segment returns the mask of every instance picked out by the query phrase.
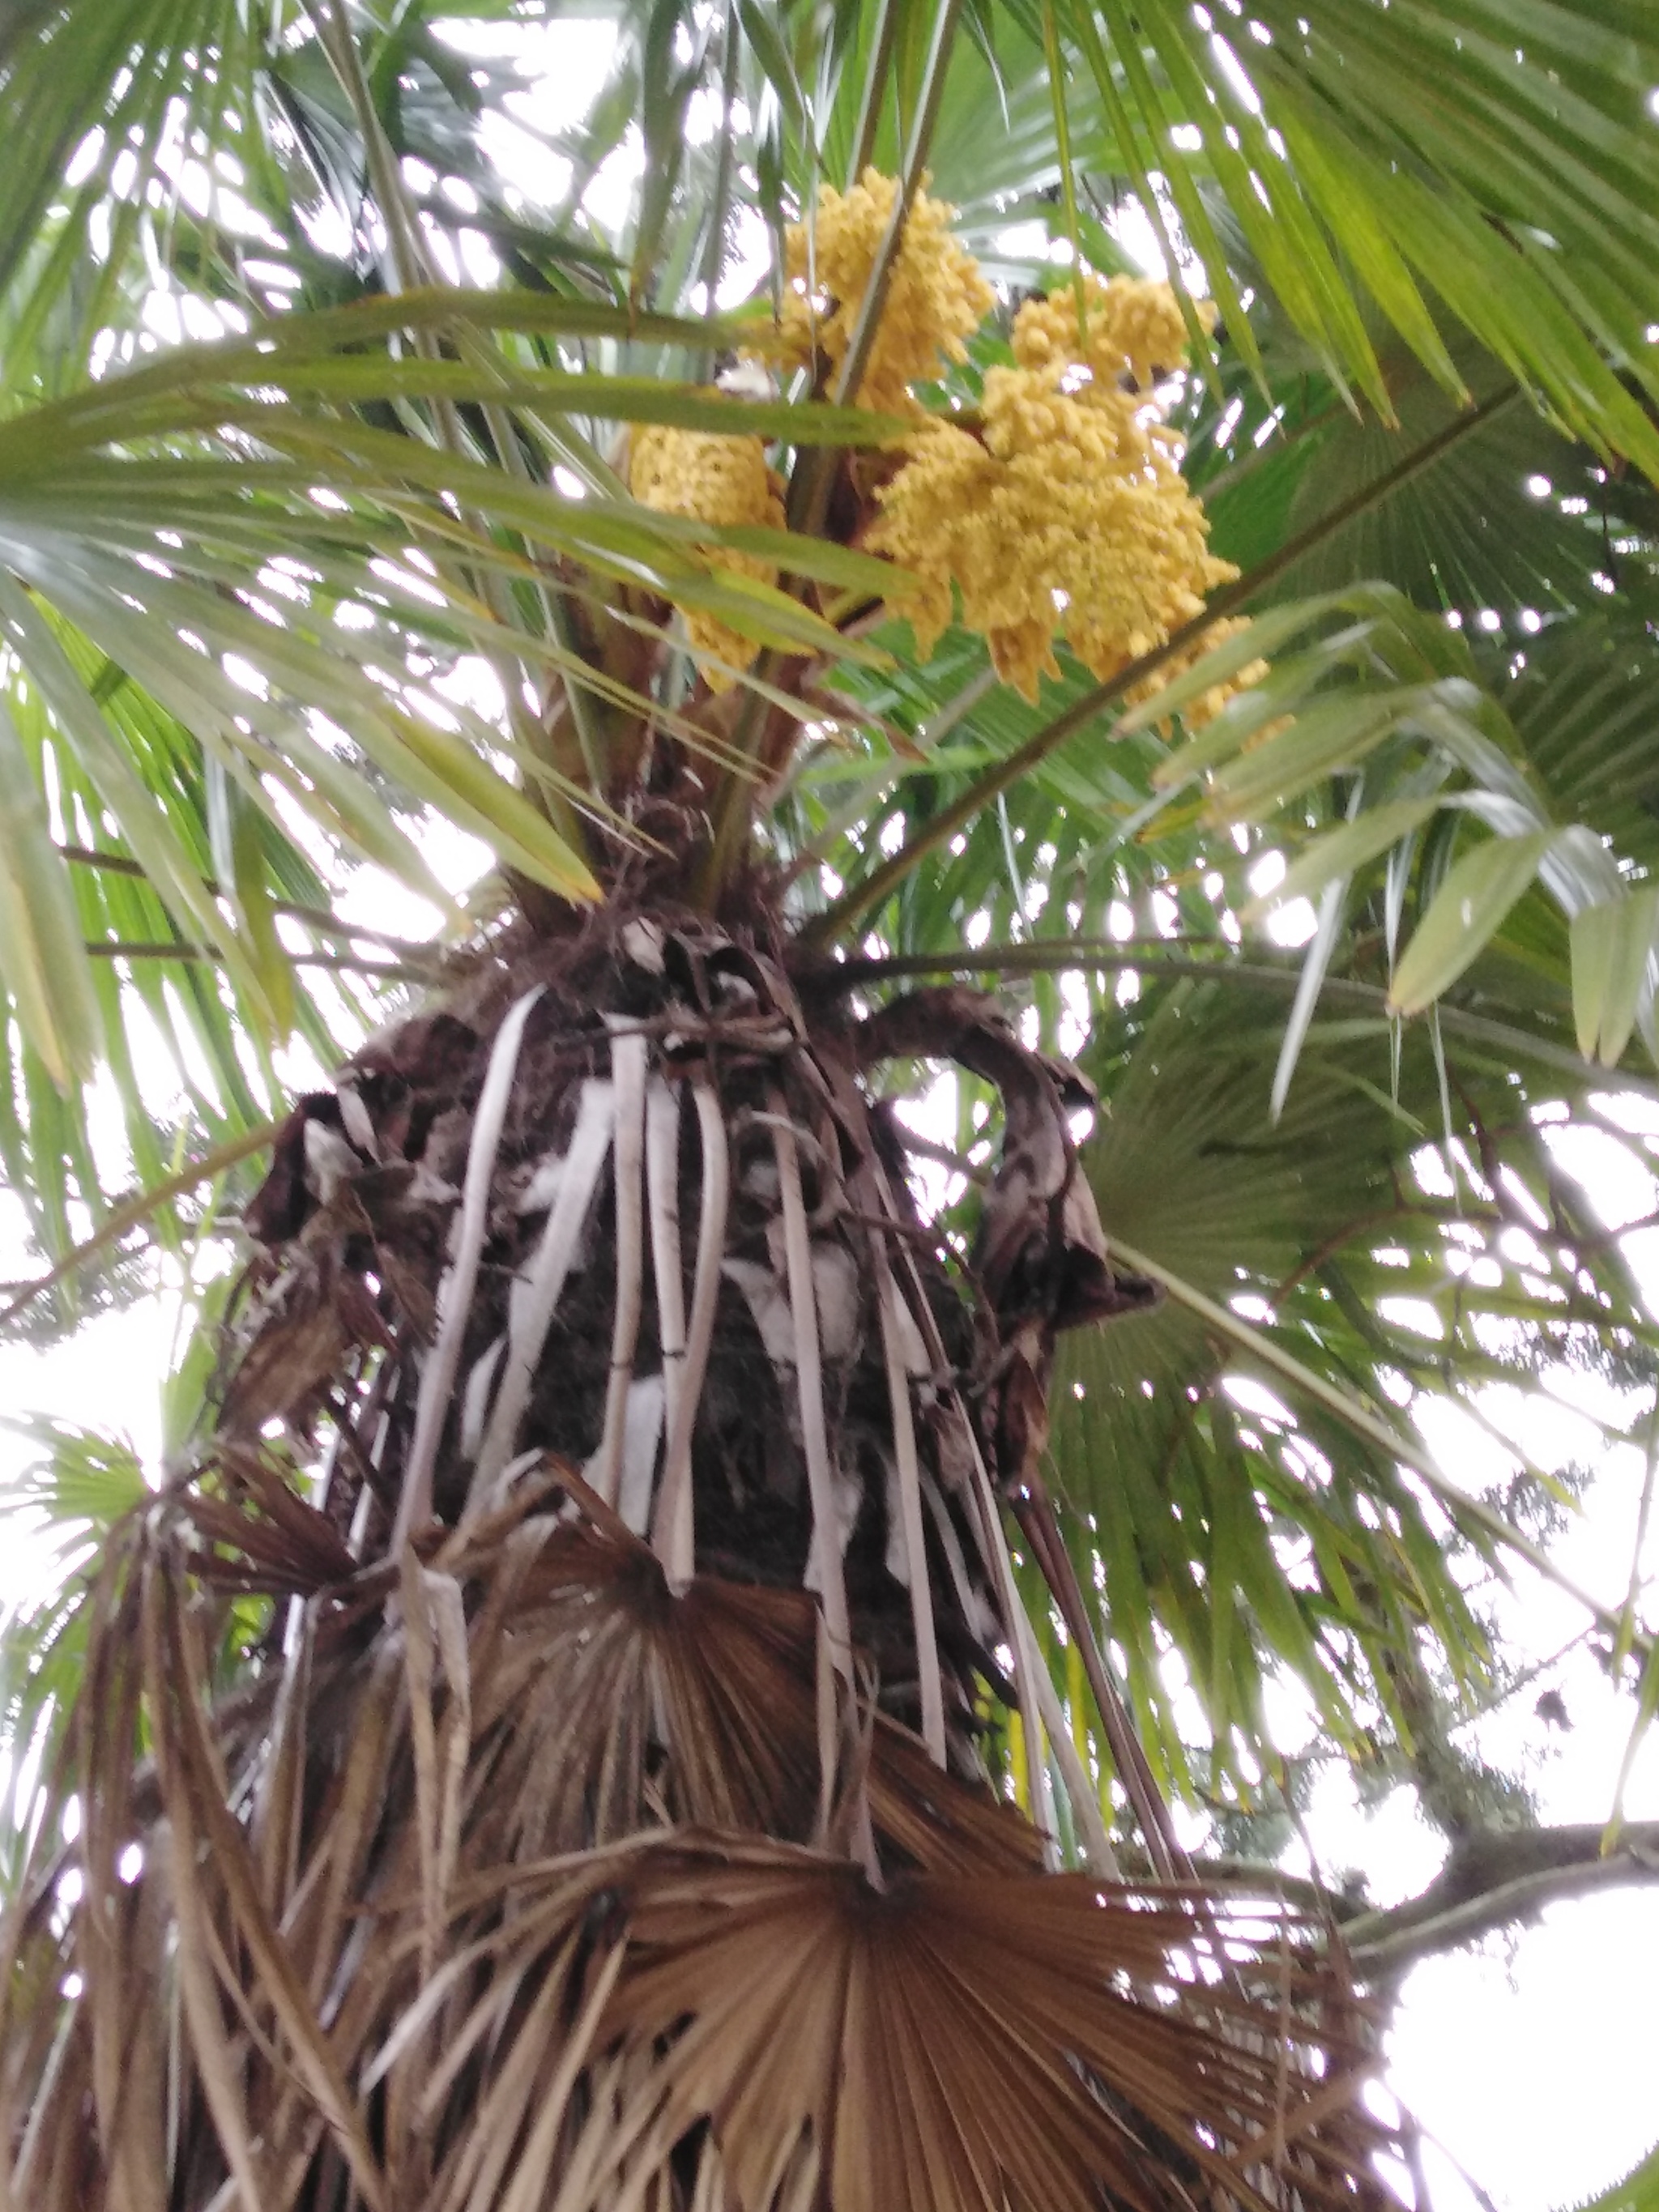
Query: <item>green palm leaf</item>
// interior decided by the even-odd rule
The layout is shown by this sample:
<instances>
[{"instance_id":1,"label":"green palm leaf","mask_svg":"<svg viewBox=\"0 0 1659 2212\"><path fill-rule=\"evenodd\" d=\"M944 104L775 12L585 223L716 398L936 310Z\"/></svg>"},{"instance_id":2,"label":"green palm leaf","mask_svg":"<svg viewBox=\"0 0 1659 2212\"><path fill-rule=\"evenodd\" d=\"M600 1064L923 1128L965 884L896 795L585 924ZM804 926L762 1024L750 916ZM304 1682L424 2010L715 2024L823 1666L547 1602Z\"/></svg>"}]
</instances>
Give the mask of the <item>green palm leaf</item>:
<instances>
[{"instance_id":1,"label":"green palm leaf","mask_svg":"<svg viewBox=\"0 0 1659 2212\"><path fill-rule=\"evenodd\" d=\"M1461 1388L1476 1388L1505 1372L1487 1350L1488 1316L1568 1340L1575 1301L1552 1286L1525 1290L1509 1261L1471 1273L1462 1238L1492 1257L1504 1218L1491 1194L1455 1208L1420 1187L1411 1162L1440 1127L1440 1081L1425 1042L1406 1054L1392 1093L1387 1024L1328 1018L1310 1032L1285 1117L1271 1121L1267 1098L1280 1018L1278 1005L1228 981L1170 987L1103 1024L1092 1066L1102 1080L1106 1117L1086 1158L1107 1229L1224 1304L1243 1305L1267 1340L1394 1422L1384 1373L1437 1390L1450 1348ZM1100 1547L1105 1561L1104 1602L1131 1663L1131 1692L1173 1762L1185 1755L1152 1652L1166 1642L1206 1710L1221 1769L1239 1776L1231 1743L1272 1764L1259 1706L1265 1668L1289 1667L1334 1724L1354 1731L1350 1637L1375 1668L1390 1644L1427 1621L1458 1666L1481 1672L1486 1646L1438 1513L1392 1459L1266 1367L1253 1372L1291 1407L1289 1423L1232 1407L1227 1378L1253 1373L1249 1354L1168 1300L1156 1312L1070 1341L1055 1398L1053 1458L1080 1558ZM1547 1197L1554 1170L1507 1088L1449 1041L1458 1091L1503 1128L1500 1158L1534 1204ZM1441 1332L1438 1344L1382 1319L1376 1302L1391 1294L1418 1303ZM1619 1276L1589 1261L1627 1331L1650 1333Z\"/></svg>"},{"instance_id":2,"label":"green palm leaf","mask_svg":"<svg viewBox=\"0 0 1659 2212\"><path fill-rule=\"evenodd\" d=\"M1133 19L1108 11L1116 59L1190 226L1197 216L1200 174L1212 172L1288 316L1340 380L1352 380L1386 416L1389 402L1349 283L1330 249L1345 255L1371 298L1431 371L1454 390L1460 380L1434 333L1425 290L1541 393L1575 433L1654 461L1653 436L1615 370L1652 382L1644 331L1653 313L1650 188L1655 157L1636 87L1652 79L1656 55L1633 16L1613 29L1601 12L1545 3L1528 9L1523 44L1511 15L1476 0L1424 0L1384 27L1369 7L1343 0L1307 22L1289 5L1258 9L1259 36L1239 43L1161 0ZM1183 128L1201 141L1201 163L1174 134ZM1213 249L1196 229L1193 240L1207 261Z\"/></svg>"}]
</instances>

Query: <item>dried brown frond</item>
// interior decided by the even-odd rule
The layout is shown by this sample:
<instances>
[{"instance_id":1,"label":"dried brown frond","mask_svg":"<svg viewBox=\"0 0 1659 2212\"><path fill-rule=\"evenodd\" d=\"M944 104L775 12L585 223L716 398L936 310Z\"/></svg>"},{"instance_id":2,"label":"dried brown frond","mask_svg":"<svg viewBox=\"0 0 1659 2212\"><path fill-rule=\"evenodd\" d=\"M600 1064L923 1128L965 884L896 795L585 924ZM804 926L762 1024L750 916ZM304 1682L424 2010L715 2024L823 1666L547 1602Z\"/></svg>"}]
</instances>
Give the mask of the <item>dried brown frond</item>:
<instances>
[{"instance_id":1,"label":"dried brown frond","mask_svg":"<svg viewBox=\"0 0 1659 2212\"><path fill-rule=\"evenodd\" d=\"M817 1612L806 1593L695 1580L676 1596L653 1553L570 1475L598 1523L553 1517L553 1486L531 1479L498 1513L443 1540L435 1530L399 1576L381 1566L339 1574L337 1541L321 1516L290 1495L282 1518L268 1510L271 1476L249 1455L216 1496L188 1490L133 1518L118 1534L92 1601L87 1683L52 1814L84 1808L82 1828L65 1844L50 1821L13 1924L0 2047L21 2206L147 2204L127 2171L170 2176L161 2204L205 2204L229 2173L260 2167L254 2145L279 2141L297 2174L326 2137L356 2169L371 2154L325 2025L358 2012L384 2034L447 1953L453 1897L540 1863L682 1823L811 1839L844 1829L849 1802L869 1802L878 1849L894 1867L1032 1869L1040 1842L1008 1807L939 1772L916 1737L885 1717L839 1709L826 1747ZM227 1603L257 1590L284 1594L291 1608L280 1658L215 1708L214 1662ZM424 1934L416 1973L382 1937L408 1908Z\"/></svg>"},{"instance_id":2,"label":"dried brown frond","mask_svg":"<svg viewBox=\"0 0 1659 2212\"><path fill-rule=\"evenodd\" d=\"M217 1449L252 1453L271 1422L284 1424L295 1459L316 1468L324 1510L355 1560L391 1558L429 1519L453 1526L489 1510L509 1467L535 1449L568 1459L656 1550L677 1584L694 1572L818 1594L845 1692L860 1660L878 1706L920 1731L937 1761L978 1775L981 1682L1000 1683L995 1649L1024 1650L1010 1617L995 1495L1029 1485L1047 1432L1042 1401L1056 1330L1146 1298L1110 1267L1066 1119L1088 1094L1073 1071L1026 1049L989 1003L962 989L919 994L859 1027L830 998L802 1000L777 942L693 918L608 908L559 939L504 939L437 1009L389 1033L292 1115L248 1222L264 1248L248 1272L227 1354ZM997 1085L1006 1105L1004 1156L987 1189L974 1268L965 1271L916 1213L898 1144L863 1081L868 1062L894 1054L951 1056Z\"/></svg>"},{"instance_id":3,"label":"dried brown frond","mask_svg":"<svg viewBox=\"0 0 1659 2212\"><path fill-rule=\"evenodd\" d=\"M977 1680L1000 1633L970 1480L974 1413L998 1353L994 1330L916 1219L898 1155L872 1111L845 1021L809 1022L777 950L684 916L677 927L605 911L562 939L509 940L455 988L445 1006L378 1039L336 1083L295 1109L247 1219L262 1248L246 1275L226 1352L218 1443L249 1448L280 1421L300 1462L326 1468L323 1509L358 1561L391 1555L428 1518L451 1526L485 1510L514 1458L544 1449L576 1464L682 1581L696 1567L735 1580L821 1592L845 1681L854 1643L872 1659L883 1709L923 1728L936 1757L975 1771Z\"/></svg>"},{"instance_id":4,"label":"dried brown frond","mask_svg":"<svg viewBox=\"0 0 1659 2212\"><path fill-rule=\"evenodd\" d=\"M1358 2100L1370 2062L1365 2025L1293 1919L1270 1908L1222 1917L1200 1896L1103 1887L1085 1876L913 1875L878 1893L854 1869L783 1850L688 1838L644 1850L606 1900L626 1955L595 2039L615 2028L634 2049L662 2047L671 2126L708 2118L739 2203L765 2204L771 2178L810 2142L837 2212L1012 2205L1053 2212L1115 2202L1142 2207L1383 2202L1367 2161L1383 2136Z\"/></svg>"},{"instance_id":5,"label":"dried brown frond","mask_svg":"<svg viewBox=\"0 0 1659 2212\"><path fill-rule=\"evenodd\" d=\"M690 2203L719 2161L722 2203L752 2212L787 2203L926 2208L1382 2203L1365 2175L1380 2133L1354 2098L1371 2061L1368 2023L1307 1927L1281 1912L1038 1873L1036 1837L1009 1810L941 1773L911 1733L878 1715L862 1739L836 1738L840 1792L866 1790L885 1886L875 1887L823 1828L823 1680L815 1606L804 1594L696 1581L676 1597L650 1550L592 1503L600 1524L551 1516L549 1485L532 1481L511 1507L410 1557L400 1577L371 1568L295 1599L275 1697L210 1708L216 1597L239 1516L270 1547L254 1504L213 1500L211 1559L191 1498L152 1509L125 1529L101 1584L75 1763L61 1793L87 1808L80 1834L43 1854L12 1925L1 2041L13 2204L36 2212L204 2212L233 2199L272 2207L596 2208L648 2179L663 2205ZM289 1556L231 1577L293 1587L314 1532L296 1528Z\"/></svg>"},{"instance_id":6,"label":"dried brown frond","mask_svg":"<svg viewBox=\"0 0 1659 2212\"><path fill-rule=\"evenodd\" d=\"M1001 2212L1381 2205L1376 2127L1358 2100L1373 2039L1316 1930L1279 1911L1043 1873L1049 1840L991 1792L978 1752L982 1682L1020 1698L1030 1802L1046 1819L1044 1729L1099 1869L1111 1845L1025 1621L1000 1522L1003 1499L1033 1511L1054 1331L1142 1297L1111 1270L1066 1122L1080 1093L967 993L936 993L854 1026L809 1018L774 953L687 918L673 930L609 912L560 944L506 945L443 1009L389 1034L292 1117L250 1221L260 1241L227 1355L219 1431L199 1468L117 1529L88 1601L86 1681L0 1956L0 2212ZM957 1268L919 1218L862 1069L890 1052L954 1055L998 1085L1008 1124L973 1269Z\"/></svg>"}]
</instances>

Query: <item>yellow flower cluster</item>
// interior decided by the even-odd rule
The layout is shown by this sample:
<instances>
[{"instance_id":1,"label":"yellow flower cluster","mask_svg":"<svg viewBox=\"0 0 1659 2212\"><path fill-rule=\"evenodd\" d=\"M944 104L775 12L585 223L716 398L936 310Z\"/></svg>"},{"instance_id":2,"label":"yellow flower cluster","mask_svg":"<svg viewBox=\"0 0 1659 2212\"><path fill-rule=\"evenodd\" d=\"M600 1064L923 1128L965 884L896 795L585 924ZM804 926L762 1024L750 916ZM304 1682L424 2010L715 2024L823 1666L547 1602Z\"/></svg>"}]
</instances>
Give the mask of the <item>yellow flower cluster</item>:
<instances>
[{"instance_id":1,"label":"yellow flower cluster","mask_svg":"<svg viewBox=\"0 0 1659 2212\"><path fill-rule=\"evenodd\" d=\"M965 358L964 341L989 313L995 301L974 258L951 235L949 227L955 210L921 191L915 196L892 264L883 313L854 400L872 411L915 413L908 386L939 377L945 362ZM820 190L813 223L791 225L786 234L786 280L777 349L788 365L807 368L819 353L838 371L848 349L868 282L892 218L897 184L872 168L866 168L860 182L843 195L826 185Z\"/></svg>"},{"instance_id":2,"label":"yellow flower cluster","mask_svg":"<svg viewBox=\"0 0 1659 2212\"><path fill-rule=\"evenodd\" d=\"M1097 381L1109 384L1129 377L1143 394L1178 368L1186 358L1188 333L1171 288L1159 281L1115 276L1105 282L1091 275L1084 279L1084 332L1079 337L1077 286L1067 284L1048 297L1028 300L1015 320L1012 348L1019 367L1035 370L1086 368ZM1212 303L1203 302L1198 311L1203 325L1212 328L1216 316Z\"/></svg>"},{"instance_id":3,"label":"yellow flower cluster","mask_svg":"<svg viewBox=\"0 0 1659 2212\"><path fill-rule=\"evenodd\" d=\"M629 489L641 502L660 512L693 518L720 526L759 525L781 529L785 520L781 482L767 465L763 441L757 436L708 434L650 425L633 432L629 456ZM760 651L757 643L703 611L684 609L692 653L713 657L735 669L747 669ZM773 585L777 569L757 556L721 548L720 566ZM735 678L723 668L701 664L711 691L728 690Z\"/></svg>"},{"instance_id":4,"label":"yellow flower cluster","mask_svg":"<svg viewBox=\"0 0 1659 2212\"><path fill-rule=\"evenodd\" d=\"M1237 572L1207 552L1206 519L1182 476L1170 436L1144 388L1184 358L1185 329L1167 287L1089 276L1084 283L1085 325L1079 334L1075 290L1025 303L1014 320L1015 367L988 372L979 434L934 418L915 431L907 462L878 495L883 509L866 543L914 572L921 588L902 604L926 655L952 617L952 585L960 595L962 620L987 636L999 675L1035 701L1041 674L1059 675L1052 646L1059 636L1097 678L1109 678L1202 611L1204 593Z\"/></svg>"},{"instance_id":5,"label":"yellow flower cluster","mask_svg":"<svg viewBox=\"0 0 1659 2212\"><path fill-rule=\"evenodd\" d=\"M987 636L998 674L1035 702L1042 675L1058 676L1057 639L1099 678L1110 678L1203 611L1204 594L1237 572L1209 553L1206 518L1180 471L1178 446L1159 415L1154 388L1186 359L1187 329L1173 292L1160 282L1089 276L1020 307L1011 332L1014 366L988 370L974 427L923 413L908 387L937 378L994 304L976 263L950 234L951 208L918 192L894 258L885 302L857 398L866 406L914 420L904 460L875 495L881 507L863 543L909 570L915 581L893 605L912 621L924 657L954 618ZM769 351L793 366L845 362L865 290L894 215L896 183L869 168L848 193L822 188L813 222L789 228L782 317ZM632 492L648 507L718 525L784 524L781 489L759 440L653 428L635 433L629 472ZM756 646L712 617L684 609L692 650L741 670L756 659ZM1237 626L1219 623L1130 696L1149 697ZM1265 672L1259 662L1182 710L1194 726ZM725 566L770 583L777 572L755 556L725 553ZM732 675L704 666L712 690L729 689Z\"/></svg>"}]
</instances>

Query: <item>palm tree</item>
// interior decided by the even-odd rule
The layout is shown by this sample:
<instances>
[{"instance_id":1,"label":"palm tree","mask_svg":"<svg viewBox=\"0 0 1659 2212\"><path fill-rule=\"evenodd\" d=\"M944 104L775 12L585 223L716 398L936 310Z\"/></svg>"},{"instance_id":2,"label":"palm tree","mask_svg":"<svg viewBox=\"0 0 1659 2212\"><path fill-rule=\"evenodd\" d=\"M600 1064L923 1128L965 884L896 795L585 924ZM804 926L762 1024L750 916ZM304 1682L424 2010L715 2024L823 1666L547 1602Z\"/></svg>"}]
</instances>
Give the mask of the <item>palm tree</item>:
<instances>
[{"instance_id":1,"label":"palm tree","mask_svg":"<svg viewBox=\"0 0 1659 2212\"><path fill-rule=\"evenodd\" d=\"M5 1318L61 1331L166 1261L200 1308L159 1489L116 1447L56 1427L34 1492L76 1571L10 1631L14 1869L0 2049L0 2204L149 2207L1380 2204L1390 2130L1367 2101L1381 1999L1410 1957L1642 1857L1651 1835L1538 1829L1511 1784L1459 1750L1458 1717L1514 1687L1489 1615L1509 1571L1545 1575L1560 1490L1530 1466L1496 1499L1448 1480L1400 1409L1436 1394L1489 1420L1492 1387L1575 1361L1650 1391L1653 1330L1620 1251L1554 1163L1551 1121L1592 1122L1636 1032L1654 1047L1653 564L1659 541L1653 30L1635 4L1467 0L1172 5L620 5L583 24L513 0L23 0L0 25L0 686L3 1164L46 1264ZM1452 1844L1436 1888L1394 1914L1288 1882L1264 1863L1313 1764L1409 1775ZM596 22L603 58L579 115L550 133L516 71L533 34L563 70ZM1656 1649L1631 1603L1573 1592L1650 1714ZM364 862L439 909L436 935L388 932L341 893ZM1259 930L1267 856L1317 914L1299 956ZM462 901L434 863L437 823L484 841L494 866ZM136 1192L100 1182L99 1102L117 1104ZM1266 1708L1289 1682L1318 1719L1296 1747ZM1132 273L1136 223L1162 250L1173 289ZM512 133L542 161L540 198L510 182Z\"/></svg>"}]
</instances>

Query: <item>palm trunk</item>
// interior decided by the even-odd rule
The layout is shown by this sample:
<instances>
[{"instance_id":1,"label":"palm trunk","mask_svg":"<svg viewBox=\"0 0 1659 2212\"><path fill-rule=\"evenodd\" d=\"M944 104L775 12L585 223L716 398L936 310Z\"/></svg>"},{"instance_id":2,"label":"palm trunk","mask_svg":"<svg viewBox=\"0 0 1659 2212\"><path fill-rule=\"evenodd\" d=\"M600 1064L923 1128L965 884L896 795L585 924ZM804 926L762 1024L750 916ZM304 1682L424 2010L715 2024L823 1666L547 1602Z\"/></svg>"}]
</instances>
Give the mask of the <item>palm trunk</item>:
<instances>
[{"instance_id":1,"label":"palm trunk","mask_svg":"<svg viewBox=\"0 0 1659 2212\"><path fill-rule=\"evenodd\" d=\"M249 1219L267 1249L248 1275L219 1424L219 1444L252 1449L273 1420L311 1438L321 1419L335 1432L319 1504L356 1561L384 1558L427 1526L469 1527L534 1470L570 1471L653 1550L676 1587L696 1573L818 1595L837 1671L850 1682L854 1649L872 1666L877 1700L965 1776L980 1776L974 1705L1000 1627L985 1478L1000 1474L993 1405L1012 1404L994 1310L966 1296L914 1212L895 1127L866 1100L859 1076L870 1054L923 1043L847 1019L830 994L807 1015L780 961L710 927L613 915L577 939L532 941L478 972L447 1005L368 1048L332 1091L299 1107ZM1020 1283L1025 1320L1053 1333L1046 1286ZM1012 1068L1043 1086L1042 1064L1001 1036ZM957 1026L996 1037L1000 1024L964 1000ZM1041 1219L1010 1230L1050 1241ZM1057 1173L1072 1172L1062 1132Z\"/></svg>"},{"instance_id":2,"label":"palm trunk","mask_svg":"<svg viewBox=\"0 0 1659 2212\"><path fill-rule=\"evenodd\" d=\"M3 2081L11 2106L11 2203L39 2209L339 2208L836 2207L1370 2203L1377 2127L1357 2100L1372 2039L1308 1929L1259 1905L1245 1921L1193 1889L1102 1887L1114 1871L1095 1788L1058 1725L1050 1745L1095 1871L1051 1873L1043 1682L1009 1567L1002 1501L1040 1528L1046 1376L1056 1329L1142 1302L1146 1286L1114 1276L1066 1125L1083 1093L967 993L926 994L860 1020L770 932L614 906L560 937L514 934L479 955L442 1005L380 1038L289 1121L248 1224L259 1241L228 1343L217 1434L201 1468L123 1533L98 1583L72 1774L82 1821L68 1847L42 1849L15 1929ZM864 1070L892 1054L954 1057L1002 1091L1006 1140L971 1266L955 1262L914 1209L896 1129L864 1089ZM998 1702L1019 1710L1029 1823L988 1784L983 1717ZM257 1662L214 1699L215 1662L256 1597L277 1600Z\"/></svg>"}]
</instances>

